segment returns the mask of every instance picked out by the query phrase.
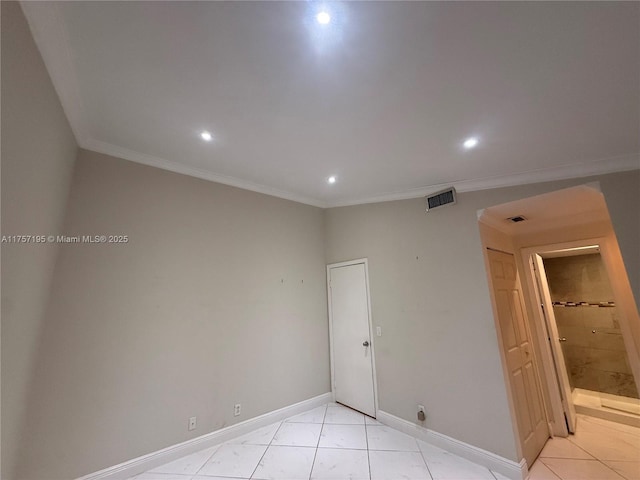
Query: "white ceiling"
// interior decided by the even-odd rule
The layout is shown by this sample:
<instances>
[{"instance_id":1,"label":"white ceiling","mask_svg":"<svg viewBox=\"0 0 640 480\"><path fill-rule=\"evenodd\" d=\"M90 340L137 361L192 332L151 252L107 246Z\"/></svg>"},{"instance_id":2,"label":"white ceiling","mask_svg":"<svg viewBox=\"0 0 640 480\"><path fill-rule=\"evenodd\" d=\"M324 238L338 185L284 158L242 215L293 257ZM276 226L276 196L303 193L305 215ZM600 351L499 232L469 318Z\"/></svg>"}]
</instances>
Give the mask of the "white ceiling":
<instances>
[{"instance_id":1,"label":"white ceiling","mask_svg":"<svg viewBox=\"0 0 640 480\"><path fill-rule=\"evenodd\" d=\"M78 2L26 2L22 5L80 146L163 168L319 206L331 206L419 196L452 184L461 191L640 168L640 2L521 3L351 2L325 4L333 19L327 27L313 19L321 5L315 2ZM477 149L465 151L460 144L471 135L480 139ZM208 144L198 137L202 130L210 130L216 139ZM333 186L325 181L332 174L338 178Z\"/></svg>"},{"instance_id":2,"label":"white ceiling","mask_svg":"<svg viewBox=\"0 0 640 480\"><path fill-rule=\"evenodd\" d=\"M487 208L482 211L479 220L504 232L511 235L523 235L542 232L557 229L566 229L568 226L610 224L610 218L604 197L600 190L600 185L596 183L576 186L530 197ZM526 220L518 223L512 223L509 218L522 215Z\"/></svg>"}]
</instances>

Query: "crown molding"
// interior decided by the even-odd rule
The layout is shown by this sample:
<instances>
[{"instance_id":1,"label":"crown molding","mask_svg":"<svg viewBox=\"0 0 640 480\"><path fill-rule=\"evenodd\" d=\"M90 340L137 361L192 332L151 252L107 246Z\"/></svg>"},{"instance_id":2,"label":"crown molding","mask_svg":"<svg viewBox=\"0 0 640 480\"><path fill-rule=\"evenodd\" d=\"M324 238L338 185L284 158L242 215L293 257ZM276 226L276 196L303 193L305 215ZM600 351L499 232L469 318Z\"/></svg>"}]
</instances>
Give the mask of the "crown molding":
<instances>
[{"instance_id":1,"label":"crown molding","mask_svg":"<svg viewBox=\"0 0 640 480\"><path fill-rule=\"evenodd\" d=\"M640 169L640 154L631 154L607 158L585 163L577 163L556 167L531 170L515 174L487 177L477 179L463 180L430 185L398 192L393 192L370 197L339 201L329 203L329 208L418 198L429 195L439 190L453 186L457 193L516 186L521 185L578 178Z\"/></svg>"},{"instance_id":2,"label":"crown molding","mask_svg":"<svg viewBox=\"0 0 640 480\"><path fill-rule=\"evenodd\" d=\"M234 177L220 175L210 171L138 152L94 139L88 139L82 147L89 150L153 167L210 181L284 199L321 208L327 208L328 205L314 198L304 196L248 181Z\"/></svg>"},{"instance_id":3,"label":"crown molding","mask_svg":"<svg viewBox=\"0 0 640 480\"><path fill-rule=\"evenodd\" d=\"M21 1L20 3L36 43L75 137L80 147L162 169L318 207L323 208L338 207L418 198L452 186L459 192L465 192L584 177L640 169L640 154L632 154L598 160L512 174L443 183L365 197L331 201L325 201L236 178L138 152L105 142L93 138L87 116L81 100L79 85L69 41L67 28L57 2L41 2Z\"/></svg>"},{"instance_id":4,"label":"crown molding","mask_svg":"<svg viewBox=\"0 0 640 480\"><path fill-rule=\"evenodd\" d=\"M582 163L544 169L538 169L511 175L496 176L431 185L404 191L344 201L328 202L233 177L220 175L205 169L189 166L162 158L145 154L94 139L87 139L81 146L86 149L146 165L202 179L321 208L330 208L411 199L423 197L445 188L453 186L457 192L467 192L578 178L640 169L640 155L629 155L614 157L588 163Z\"/></svg>"},{"instance_id":5,"label":"crown molding","mask_svg":"<svg viewBox=\"0 0 640 480\"><path fill-rule=\"evenodd\" d=\"M44 63L76 140L80 146L84 146L88 137L89 130L85 111L83 107L74 63L72 59L67 27L59 10L58 2L41 2L21 1L20 4L39 52Z\"/></svg>"}]
</instances>

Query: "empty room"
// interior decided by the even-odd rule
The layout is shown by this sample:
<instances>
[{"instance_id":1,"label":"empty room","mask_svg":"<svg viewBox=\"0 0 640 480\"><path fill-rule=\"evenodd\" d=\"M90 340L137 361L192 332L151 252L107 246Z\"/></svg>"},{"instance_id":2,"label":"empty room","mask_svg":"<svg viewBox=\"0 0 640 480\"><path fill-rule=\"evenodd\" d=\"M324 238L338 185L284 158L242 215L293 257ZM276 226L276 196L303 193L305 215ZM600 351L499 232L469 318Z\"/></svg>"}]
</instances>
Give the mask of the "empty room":
<instances>
[{"instance_id":1,"label":"empty room","mask_svg":"<svg viewBox=\"0 0 640 480\"><path fill-rule=\"evenodd\" d=\"M640 480L640 2L169 1L1 1L1 409L0 477L8 480Z\"/></svg>"}]
</instances>

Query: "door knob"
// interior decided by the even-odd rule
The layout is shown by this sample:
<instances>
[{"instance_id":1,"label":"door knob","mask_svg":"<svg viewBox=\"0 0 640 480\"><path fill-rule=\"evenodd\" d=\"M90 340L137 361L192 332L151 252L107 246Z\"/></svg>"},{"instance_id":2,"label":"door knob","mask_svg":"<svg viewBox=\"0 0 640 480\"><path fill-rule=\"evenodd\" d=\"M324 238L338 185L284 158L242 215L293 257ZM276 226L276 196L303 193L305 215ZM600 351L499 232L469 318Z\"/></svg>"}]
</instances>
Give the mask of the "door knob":
<instances>
[{"instance_id":1,"label":"door knob","mask_svg":"<svg viewBox=\"0 0 640 480\"><path fill-rule=\"evenodd\" d=\"M369 342L368 341L364 341L363 344L363 346L367 347L369 346Z\"/></svg>"},{"instance_id":2,"label":"door knob","mask_svg":"<svg viewBox=\"0 0 640 480\"><path fill-rule=\"evenodd\" d=\"M565 342L568 340L564 337L562 337L558 339L560 343L561 342Z\"/></svg>"}]
</instances>

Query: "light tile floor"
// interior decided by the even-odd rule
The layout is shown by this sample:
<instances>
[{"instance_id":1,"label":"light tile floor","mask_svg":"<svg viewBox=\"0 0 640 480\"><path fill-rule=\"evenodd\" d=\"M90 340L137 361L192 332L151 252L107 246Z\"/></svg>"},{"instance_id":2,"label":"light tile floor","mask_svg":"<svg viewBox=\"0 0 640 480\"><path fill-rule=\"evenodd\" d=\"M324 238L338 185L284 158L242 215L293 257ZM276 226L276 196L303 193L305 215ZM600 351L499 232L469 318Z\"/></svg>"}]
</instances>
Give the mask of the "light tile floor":
<instances>
[{"instance_id":1,"label":"light tile floor","mask_svg":"<svg viewBox=\"0 0 640 480\"><path fill-rule=\"evenodd\" d=\"M530 480L640 480L640 428L624 425L593 417L578 415L576 433L566 438L557 437L549 440L530 471Z\"/></svg>"},{"instance_id":2,"label":"light tile floor","mask_svg":"<svg viewBox=\"0 0 640 480\"><path fill-rule=\"evenodd\" d=\"M413 438L343 406L332 403L260 429L225 443L187 456L134 477L135 480L233 480L248 479L271 480L432 480L505 480L505 477L434 446ZM530 480L640 480L640 429L588 417L579 416L578 433L569 439L557 438L550 440L531 470Z\"/></svg>"}]
</instances>

